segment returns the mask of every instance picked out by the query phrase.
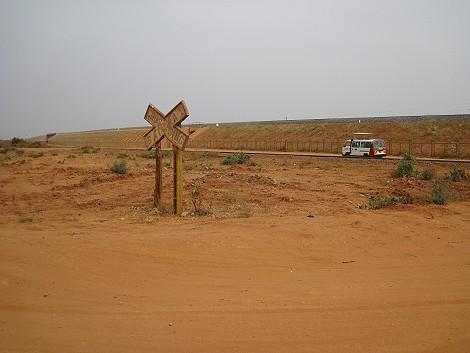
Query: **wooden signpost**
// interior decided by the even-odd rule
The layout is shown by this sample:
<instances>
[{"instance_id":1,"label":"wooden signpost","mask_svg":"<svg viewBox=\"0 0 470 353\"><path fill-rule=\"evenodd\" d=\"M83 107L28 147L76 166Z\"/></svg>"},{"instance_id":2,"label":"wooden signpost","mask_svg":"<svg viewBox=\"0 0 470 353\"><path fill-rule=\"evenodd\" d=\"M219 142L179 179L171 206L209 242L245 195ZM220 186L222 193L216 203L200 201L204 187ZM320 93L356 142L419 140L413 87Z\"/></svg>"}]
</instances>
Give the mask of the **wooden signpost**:
<instances>
[{"instance_id":1,"label":"wooden signpost","mask_svg":"<svg viewBox=\"0 0 470 353\"><path fill-rule=\"evenodd\" d=\"M189 135L181 129L181 122L190 115L184 101L180 101L168 114L165 115L150 103L145 114L144 119L153 126L144 136L144 140L148 150L150 150L155 147L156 153L156 169L155 182L154 205L160 210L162 210L162 163L161 140L165 137L172 143L173 147L173 212L176 214L182 214L183 202L182 193L183 189L182 176L182 170L183 152L186 147L189 137Z\"/></svg>"}]
</instances>

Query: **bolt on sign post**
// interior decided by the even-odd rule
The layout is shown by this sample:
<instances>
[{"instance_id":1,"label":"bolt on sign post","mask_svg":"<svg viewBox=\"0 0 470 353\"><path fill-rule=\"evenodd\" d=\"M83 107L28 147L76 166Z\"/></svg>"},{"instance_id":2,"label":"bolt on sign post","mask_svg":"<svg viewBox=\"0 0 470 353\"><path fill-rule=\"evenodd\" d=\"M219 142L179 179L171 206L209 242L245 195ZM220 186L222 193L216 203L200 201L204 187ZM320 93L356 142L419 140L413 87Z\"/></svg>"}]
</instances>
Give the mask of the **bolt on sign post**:
<instances>
[{"instance_id":1,"label":"bolt on sign post","mask_svg":"<svg viewBox=\"0 0 470 353\"><path fill-rule=\"evenodd\" d=\"M173 182L173 212L181 215L183 206L182 191L183 187L182 178L182 170L183 152L186 147L190 135L181 129L181 122L190 115L184 101L180 101L168 114L165 115L150 103L145 114L144 119L153 126L144 136L144 140L148 150L155 148L156 152L156 170L155 181L154 204L159 210L162 210L162 163L161 140L165 137L173 144L173 165L174 169Z\"/></svg>"}]
</instances>

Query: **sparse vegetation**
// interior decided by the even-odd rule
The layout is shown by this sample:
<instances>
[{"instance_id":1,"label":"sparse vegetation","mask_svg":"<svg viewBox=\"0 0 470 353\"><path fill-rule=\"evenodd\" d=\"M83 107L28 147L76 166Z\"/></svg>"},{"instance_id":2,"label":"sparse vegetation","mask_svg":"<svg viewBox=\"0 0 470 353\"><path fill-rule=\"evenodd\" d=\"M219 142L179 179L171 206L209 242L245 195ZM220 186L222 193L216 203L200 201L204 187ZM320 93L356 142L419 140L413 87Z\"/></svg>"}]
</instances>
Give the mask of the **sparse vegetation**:
<instances>
[{"instance_id":1,"label":"sparse vegetation","mask_svg":"<svg viewBox=\"0 0 470 353\"><path fill-rule=\"evenodd\" d=\"M210 209L210 207L206 209L203 205L203 191L201 187L197 186L191 193L191 201L193 205L194 210L194 214L199 215L208 215L212 213Z\"/></svg>"},{"instance_id":2,"label":"sparse vegetation","mask_svg":"<svg viewBox=\"0 0 470 353\"><path fill-rule=\"evenodd\" d=\"M430 189L431 194L427 196L426 200L430 203L441 205L443 205L447 204L453 199L453 195L446 184L440 180L436 180L433 185Z\"/></svg>"},{"instance_id":3,"label":"sparse vegetation","mask_svg":"<svg viewBox=\"0 0 470 353\"><path fill-rule=\"evenodd\" d=\"M46 148L48 147L46 143L45 142L37 141L30 141L22 139L22 138L15 137L6 143L10 144L9 145L10 149L17 148L17 147L36 148Z\"/></svg>"},{"instance_id":4,"label":"sparse vegetation","mask_svg":"<svg viewBox=\"0 0 470 353\"><path fill-rule=\"evenodd\" d=\"M231 202L229 203L233 203L236 201L236 197L237 191L236 189L232 189L228 190L224 190L222 193L222 195L226 201Z\"/></svg>"},{"instance_id":5,"label":"sparse vegetation","mask_svg":"<svg viewBox=\"0 0 470 353\"><path fill-rule=\"evenodd\" d=\"M29 156L29 157L33 158L37 158L42 157L44 156L44 152L32 152L34 153L30 153Z\"/></svg>"},{"instance_id":6,"label":"sparse vegetation","mask_svg":"<svg viewBox=\"0 0 470 353\"><path fill-rule=\"evenodd\" d=\"M86 154L97 153L101 150L100 149L99 147L94 147L90 145L84 145L86 146L81 146L79 149L80 152Z\"/></svg>"},{"instance_id":7,"label":"sparse vegetation","mask_svg":"<svg viewBox=\"0 0 470 353\"><path fill-rule=\"evenodd\" d=\"M82 179L79 183L79 186L82 187L86 188L87 187L89 186L89 179L87 178Z\"/></svg>"},{"instance_id":8,"label":"sparse vegetation","mask_svg":"<svg viewBox=\"0 0 470 353\"><path fill-rule=\"evenodd\" d=\"M464 180L468 180L469 178L469 177L464 169L457 168L453 168L450 172L448 179L451 181L456 182L458 182Z\"/></svg>"},{"instance_id":9,"label":"sparse vegetation","mask_svg":"<svg viewBox=\"0 0 470 353\"><path fill-rule=\"evenodd\" d=\"M208 158L213 158L218 157L218 152L205 151L201 153L201 156L205 158L210 157Z\"/></svg>"},{"instance_id":10,"label":"sparse vegetation","mask_svg":"<svg viewBox=\"0 0 470 353\"><path fill-rule=\"evenodd\" d=\"M436 174L434 170L428 169L424 169L420 174L422 180L431 180L435 178L436 176Z\"/></svg>"},{"instance_id":11,"label":"sparse vegetation","mask_svg":"<svg viewBox=\"0 0 470 353\"><path fill-rule=\"evenodd\" d=\"M24 216L20 217L18 221L21 223L28 223L33 222L33 217L29 216Z\"/></svg>"},{"instance_id":12,"label":"sparse vegetation","mask_svg":"<svg viewBox=\"0 0 470 353\"><path fill-rule=\"evenodd\" d=\"M42 143L38 141L33 141L35 142L29 143L28 147L31 148L40 148L44 147Z\"/></svg>"},{"instance_id":13,"label":"sparse vegetation","mask_svg":"<svg viewBox=\"0 0 470 353\"><path fill-rule=\"evenodd\" d=\"M251 157L247 154L243 152L240 152L236 153L232 153L226 156L222 162L223 165L229 165L233 167L237 165L238 164L243 164L249 160Z\"/></svg>"},{"instance_id":14,"label":"sparse vegetation","mask_svg":"<svg viewBox=\"0 0 470 353\"><path fill-rule=\"evenodd\" d=\"M397 178L409 177L413 175L415 172L414 166L415 162L415 158L410 154L406 152L403 156L403 159L398 162L398 164L397 169L393 170L391 174L392 177Z\"/></svg>"},{"instance_id":15,"label":"sparse vegetation","mask_svg":"<svg viewBox=\"0 0 470 353\"><path fill-rule=\"evenodd\" d=\"M110 168L115 174L126 174L128 171L127 161L124 159L120 160L122 161L114 161Z\"/></svg>"},{"instance_id":16,"label":"sparse vegetation","mask_svg":"<svg viewBox=\"0 0 470 353\"><path fill-rule=\"evenodd\" d=\"M378 209L384 208L395 204L411 204L412 202L411 198L404 196L386 196L378 199L374 199L369 201L369 208L373 210Z\"/></svg>"},{"instance_id":17,"label":"sparse vegetation","mask_svg":"<svg viewBox=\"0 0 470 353\"><path fill-rule=\"evenodd\" d=\"M23 149L19 149L16 147L8 147L0 150L0 153L3 154L7 154L11 151L16 153L16 155L21 156L23 155L25 151Z\"/></svg>"},{"instance_id":18,"label":"sparse vegetation","mask_svg":"<svg viewBox=\"0 0 470 353\"><path fill-rule=\"evenodd\" d=\"M16 137L15 137L11 139L11 145L14 146L19 145L25 142L24 139Z\"/></svg>"},{"instance_id":19,"label":"sparse vegetation","mask_svg":"<svg viewBox=\"0 0 470 353\"><path fill-rule=\"evenodd\" d=\"M153 149L152 150L141 153L141 155L139 155L143 158L150 159L155 159L156 157L156 151L157 150ZM162 150L162 158L167 158L172 156L172 151L168 150Z\"/></svg>"},{"instance_id":20,"label":"sparse vegetation","mask_svg":"<svg viewBox=\"0 0 470 353\"><path fill-rule=\"evenodd\" d=\"M142 153L141 156L142 158L151 159L156 159L156 153L155 149L151 149L153 150L147 151Z\"/></svg>"}]
</instances>

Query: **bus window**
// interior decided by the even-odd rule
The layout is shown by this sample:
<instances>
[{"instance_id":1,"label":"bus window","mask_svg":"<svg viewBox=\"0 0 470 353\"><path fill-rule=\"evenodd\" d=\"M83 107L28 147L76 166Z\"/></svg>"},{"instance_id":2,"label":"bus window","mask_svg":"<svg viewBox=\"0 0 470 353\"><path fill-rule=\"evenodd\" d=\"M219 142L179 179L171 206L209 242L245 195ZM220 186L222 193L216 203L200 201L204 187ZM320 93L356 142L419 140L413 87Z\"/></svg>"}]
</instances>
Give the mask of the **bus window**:
<instances>
[{"instance_id":1,"label":"bus window","mask_svg":"<svg viewBox=\"0 0 470 353\"><path fill-rule=\"evenodd\" d=\"M374 140L374 148L384 148L385 146L385 144L383 140Z\"/></svg>"},{"instance_id":2,"label":"bus window","mask_svg":"<svg viewBox=\"0 0 470 353\"><path fill-rule=\"evenodd\" d=\"M358 148L359 146L360 148L360 142L358 141L353 141L352 143L352 147Z\"/></svg>"}]
</instances>

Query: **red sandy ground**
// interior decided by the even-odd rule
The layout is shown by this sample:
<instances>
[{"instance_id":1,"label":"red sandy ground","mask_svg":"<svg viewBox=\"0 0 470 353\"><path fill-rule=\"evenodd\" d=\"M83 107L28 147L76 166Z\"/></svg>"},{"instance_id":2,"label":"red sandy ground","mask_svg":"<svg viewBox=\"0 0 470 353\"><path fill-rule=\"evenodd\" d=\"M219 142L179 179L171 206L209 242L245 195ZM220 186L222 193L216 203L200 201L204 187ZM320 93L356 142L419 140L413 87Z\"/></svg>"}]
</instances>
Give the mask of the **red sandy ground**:
<instances>
[{"instance_id":1,"label":"red sandy ground","mask_svg":"<svg viewBox=\"0 0 470 353\"><path fill-rule=\"evenodd\" d=\"M34 158L9 156L0 169L0 352L437 352L470 352L470 184L467 180L450 184L461 199L444 206L428 205L424 200L432 181L394 179L389 176L397 162L382 160L336 160L301 157L252 157L248 164L234 168L221 165L222 156L185 153L185 217L170 216L171 167L165 167L165 212L161 215L152 208L154 172L154 162L127 151L130 174L114 175L108 168L119 152L82 154L74 150L43 150L45 156ZM357 208L374 197L411 195L415 203L374 210ZM418 164L421 169L432 168L442 177L451 170L449 164ZM193 198L199 211L209 215L194 215Z\"/></svg>"}]
</instances>

